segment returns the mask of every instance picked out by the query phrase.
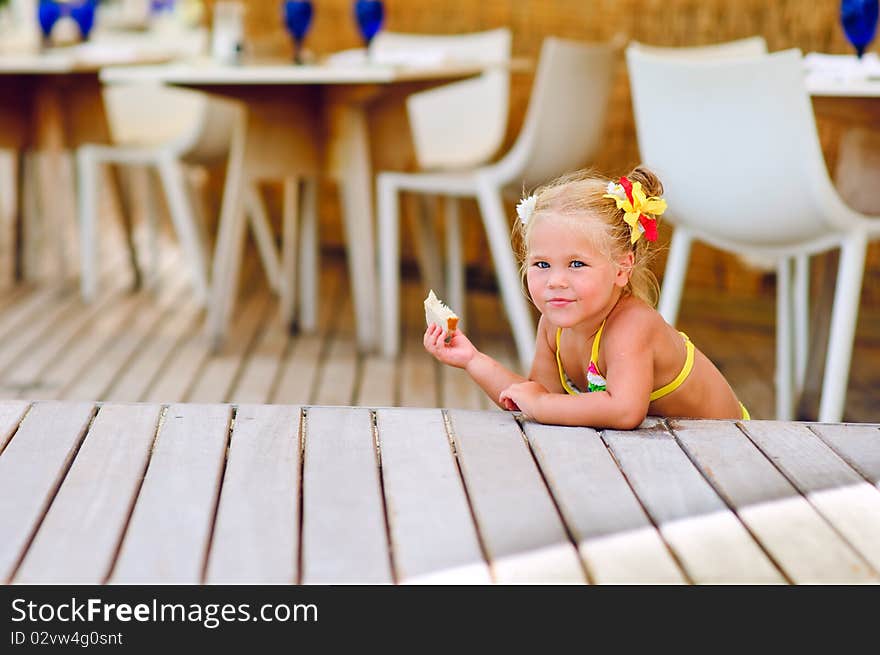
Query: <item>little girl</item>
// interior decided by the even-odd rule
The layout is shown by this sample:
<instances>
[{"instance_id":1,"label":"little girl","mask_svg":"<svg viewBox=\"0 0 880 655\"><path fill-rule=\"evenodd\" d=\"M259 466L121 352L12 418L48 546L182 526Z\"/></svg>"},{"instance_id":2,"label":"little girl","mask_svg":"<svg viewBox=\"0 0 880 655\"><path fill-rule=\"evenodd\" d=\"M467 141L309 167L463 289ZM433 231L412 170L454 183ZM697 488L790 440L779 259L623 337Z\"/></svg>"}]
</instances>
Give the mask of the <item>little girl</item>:
<instances>
[{"instance_id":1,"label":"little girl","mask_svg":"<svg viewBox=\"0 0 880 655\"><path fill-rule=\"evenodd\" d=\"M659 179L644 166L612 183L581 171L544 186L517 206L522 247L521 259L530 297L540 312L535 356L528 379L521 377L479 351L459 329L450 334L432 324L424 334L424 347L442 363L465 369L478 385L503 409L518 409L527 417L542 423L624 429L637 428L647 415L723 419L749 419L748 414L719 370L685 335L671 327L654 308L658 285L649 268L651 245L657 238L657 218L667 209Z\"/></svg>"}]
</instances>

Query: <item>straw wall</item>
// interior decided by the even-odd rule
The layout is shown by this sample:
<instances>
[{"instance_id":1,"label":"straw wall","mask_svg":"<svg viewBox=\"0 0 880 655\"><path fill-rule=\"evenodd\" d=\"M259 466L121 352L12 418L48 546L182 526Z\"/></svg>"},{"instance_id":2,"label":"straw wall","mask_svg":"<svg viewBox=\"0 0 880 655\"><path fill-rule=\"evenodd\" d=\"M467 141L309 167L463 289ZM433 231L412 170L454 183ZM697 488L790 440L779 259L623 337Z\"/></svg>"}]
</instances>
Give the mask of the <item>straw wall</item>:
<instances>
[{"instance_id":1,"label":"straw wall","mask_svg":"<svg viewBox=\"0 0 880 655\"><path fill-rule=\"evenodd\" d=\"M536 60L542 39L548 35L585 40L606 40L618 35L657 45L699 45L763 34L771 50L795 47L807 51L850 52L838 22L839 0L587 0L386 0L386 28L395 31L434 33L454 33L509 26L514 34L514 54ZM625 65L621 60L604 147L595 164L613 176L627 171L638 159ZM688 283L750 294L772 290L772 279L742 266L736 259L705 248L697 248ZM352 17L350 0L315 0L315 18L305 45L318 55L361 45ZM273 0L251 0L248 4L247 25L250 52L257 54L289 54L291 46L280 22L280 3ZM522 119L532 79L530 75L514 75L508 141L513 141ZM490 279L490 265L480 261L486 251L478 222L471 221L467 251L472 273L480 279ZM329 246L342 244L335 204L330 193L323 209L324 243ZM870 253L866 293L873 300L880 300L880 254L875 246ZM819 124L829 166L833 169L840 126L824 119ZM662 257L657 270L662 272Z\"/></svg>"}]
</instances>

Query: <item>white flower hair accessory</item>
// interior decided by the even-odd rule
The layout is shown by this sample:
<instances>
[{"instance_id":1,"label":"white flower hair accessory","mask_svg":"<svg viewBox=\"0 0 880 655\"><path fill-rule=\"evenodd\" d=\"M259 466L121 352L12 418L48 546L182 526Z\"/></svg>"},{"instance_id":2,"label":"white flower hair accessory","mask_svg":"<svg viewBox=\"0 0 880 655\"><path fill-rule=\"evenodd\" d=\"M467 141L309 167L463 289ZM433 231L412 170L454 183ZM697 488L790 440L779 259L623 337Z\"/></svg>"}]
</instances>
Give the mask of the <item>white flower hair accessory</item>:
<instances>
[{"instance_id":1,"label":"white flower hair accessory","mask_svg":"<svg viewBox=\"0 0 880 655\"><path fill-rule=\"evenodd\" d=\"M527 225L536 208L537 200L536 196L534 194L521 200L516 207L516 211L520 221L523 225Z\"/></svg>"},{"instance_id":2,"label":"white flower hair accessory","mask_svg":"<svg viewBox=\"0 0 880 655\"><path fill-rule=\"evenodd\" d=\"M616 183L612 181L607 183L606 192L609 195L613 195L622 200L626 200L627 198L625 190L622 185Z\"/></svg>"}]
</instances>

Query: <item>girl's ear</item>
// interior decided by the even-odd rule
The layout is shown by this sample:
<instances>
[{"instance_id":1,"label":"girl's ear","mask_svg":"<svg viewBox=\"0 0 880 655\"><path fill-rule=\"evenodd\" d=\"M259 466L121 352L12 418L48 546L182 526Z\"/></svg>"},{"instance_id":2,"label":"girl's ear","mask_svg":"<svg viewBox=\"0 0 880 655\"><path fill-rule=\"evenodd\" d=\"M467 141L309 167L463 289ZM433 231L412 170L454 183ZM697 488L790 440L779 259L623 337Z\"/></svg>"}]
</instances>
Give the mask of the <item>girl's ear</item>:
<instances>
[{"instance_id":1,"label":"girl's ear","mask_svg":"<svg viewBox=\"0 0 880 655\"><path fill-rule=\"evenodd\" d=\"M617 273L615 279L615 285L622 288L626 286L630 279L634 263L634 253L631 251L617 261Z\"/></svg>"}]
</instances>

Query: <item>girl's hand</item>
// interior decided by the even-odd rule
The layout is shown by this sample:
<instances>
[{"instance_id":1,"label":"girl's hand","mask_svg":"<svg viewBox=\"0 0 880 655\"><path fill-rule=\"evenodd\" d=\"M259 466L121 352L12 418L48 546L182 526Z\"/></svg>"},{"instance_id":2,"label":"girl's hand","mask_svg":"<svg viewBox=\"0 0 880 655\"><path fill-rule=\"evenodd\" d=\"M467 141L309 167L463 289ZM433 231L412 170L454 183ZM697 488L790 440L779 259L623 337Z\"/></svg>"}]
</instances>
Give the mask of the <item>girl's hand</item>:
<instances>
[{"instance_id":1,"label":"girl's hand","mask_svg":"<svg viewBox=\"0 0 880 655\"><path fill-rule=\"evenodd\" d=\"M508 409L512 409L510 403L520 410L526 418L535 418L535 408L541 397L550 393L544 386L537 382L533 381L527 381L520 383L512 384L500 393L499 400L500 404Z\"/></svg>"},{"instance_id":2,"label":"girl's hand","mask_svg":"<svg viewBox=\"0 0 880 655\"><path fill-rule=\"evenodd\" d=\"M465 335L459 330L450 333L435 324L431 324L424 333L423 343L426 350L442 363L459 368L465 368L477 353L477 350Z\"/></svg>"}]
</instances>

